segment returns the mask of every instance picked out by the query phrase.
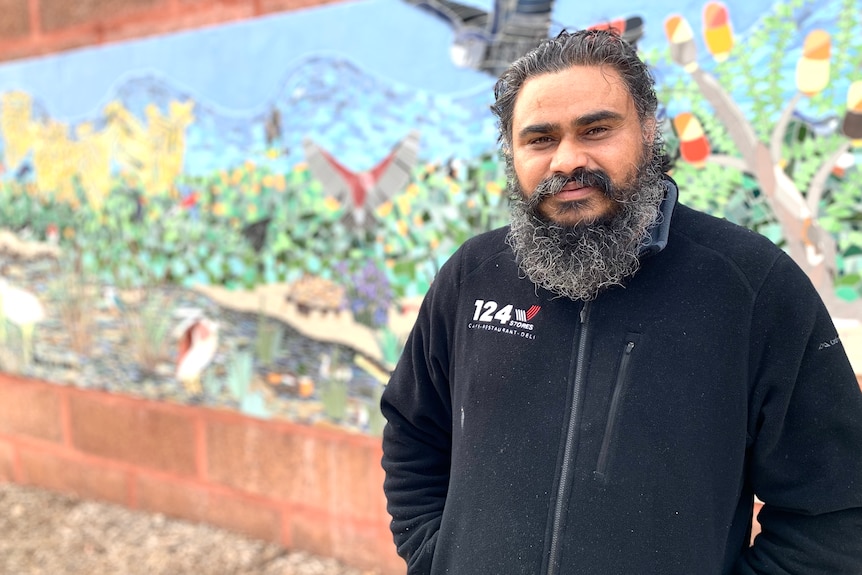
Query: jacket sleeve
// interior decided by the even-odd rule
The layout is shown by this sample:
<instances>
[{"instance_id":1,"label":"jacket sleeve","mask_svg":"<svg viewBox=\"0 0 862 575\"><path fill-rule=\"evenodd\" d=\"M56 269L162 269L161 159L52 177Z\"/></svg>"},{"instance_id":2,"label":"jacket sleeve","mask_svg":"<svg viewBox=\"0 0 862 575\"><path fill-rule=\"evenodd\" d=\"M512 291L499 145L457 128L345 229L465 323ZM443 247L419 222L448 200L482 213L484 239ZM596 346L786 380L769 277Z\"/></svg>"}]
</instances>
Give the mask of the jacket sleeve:
<instances>
[{"instance_id":1,"label":"jacket sleeve","mask_svg":"<svg viewBox=\"0 0 862 575\"><path fill-rule=\"evenodd\" d=\"M780 256L758 293L752 319L751 342L751 379L748 468L747 481L764 504L758 518L762 528L753 545L742 554L735 571L740 575L804 574L809 575L862 574L862 393L826 308L805 275L788 256Z\"/></svg>"},{"instance_id":2,"label":"jacket sleeve","mask_svg":"<svg viewBox=\"0 0 862 575\"><path fill-rule=\"evenodd\" d=\"M415 324L394 372L382 396L381 409L388 422L383 433L383 453L382 464L385 471L384 489L387 499L387 508L392 518L391 527L398 553L408 562L408 575L426 575L430 573L431 563L448 489L451 454L451 403L449 383L449 352L452 345L452 315L457 304L457 284L454 271L457 254L441 270L424 299Z\"/></svg>"}]
</instances>

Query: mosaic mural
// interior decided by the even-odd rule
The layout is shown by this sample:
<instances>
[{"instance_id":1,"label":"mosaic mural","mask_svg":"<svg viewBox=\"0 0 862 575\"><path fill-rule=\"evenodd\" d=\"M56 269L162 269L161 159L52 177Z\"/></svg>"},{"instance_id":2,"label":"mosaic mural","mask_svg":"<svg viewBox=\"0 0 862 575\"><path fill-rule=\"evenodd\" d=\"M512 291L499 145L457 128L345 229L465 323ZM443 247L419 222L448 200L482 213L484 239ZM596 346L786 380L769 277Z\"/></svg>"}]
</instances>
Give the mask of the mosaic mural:
<instances>
[{"instance_id":1,"label":"mosaic mural","mask_svg":"<svg viewBox=\"0 0 862 575\"><path fill-rule=\"evenodd\" d=\"M229 407L254 416L333 425L376 434L383 424L375 406L422 298L440 265L467 237L506 223L505 174L496 152L496 129L489 108L494 74L508 53L488 49L506 33L506 17L479 3L441 17L439 2L367 0L0 66L0 369L50 381L177 402ZM616 12L566 13L557 5L544 35L565 27L625 26L658 78L664 124L684 202L752 228L782 245L807 272L843 327L856 330L862 317L862 81L862 15L855 0L652 3L648 10L616 0L601 8ZM477 44L465 30L491 35ZM423 46L423 50L392 50L398 46Z\"/></svg>"}]
</instances>

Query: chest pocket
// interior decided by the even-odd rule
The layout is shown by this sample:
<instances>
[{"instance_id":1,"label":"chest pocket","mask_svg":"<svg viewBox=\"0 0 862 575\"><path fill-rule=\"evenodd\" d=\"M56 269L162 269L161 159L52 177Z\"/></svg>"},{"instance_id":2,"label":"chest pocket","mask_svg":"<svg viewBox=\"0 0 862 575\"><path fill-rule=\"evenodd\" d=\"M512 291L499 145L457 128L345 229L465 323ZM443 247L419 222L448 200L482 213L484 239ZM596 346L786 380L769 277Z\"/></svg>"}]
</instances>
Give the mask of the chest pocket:
<instances>
[{"instance_id":1,"label":"chest pocket","mask_svg":"<svg viewBox=\"0 0 862 575\"><path fill-rule=\"evenodd\" d=\"M626 391L630 384L630 369L632 361L638 351L641 334L633 333L628 333L620 353L620 357L616 374L604 432L601 443L594 476L599 482L606 483L608 479L608 472L613 455L615 438L617 434L618 422L625 399Z\"/></svg>"}]
</instances>

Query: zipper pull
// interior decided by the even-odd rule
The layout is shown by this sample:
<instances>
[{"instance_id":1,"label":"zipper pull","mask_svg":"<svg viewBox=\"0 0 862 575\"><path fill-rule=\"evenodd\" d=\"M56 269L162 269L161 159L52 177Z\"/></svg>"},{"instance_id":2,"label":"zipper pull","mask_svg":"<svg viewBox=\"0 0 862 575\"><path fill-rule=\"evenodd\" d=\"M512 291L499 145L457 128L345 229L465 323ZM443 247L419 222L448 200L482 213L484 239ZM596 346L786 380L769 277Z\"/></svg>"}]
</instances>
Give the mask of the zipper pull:
<instances>
[{"instance_id":1,"label":"zipper pull","mask_svg":"<svg viewBox=\"0 0 862 575\"><path fill-rule=\"evenodd\" d=\"M586 322L589 303L590 302L585 302L583 305L579 315L580 319L580 323L583 324Z\"/></svg>"},{"instance_id":2,"label":"zipper pull","mask_svg":"<svg viewBox=\"0 0 862 575\"><path fill-rule=\"evenodd\" d=\"M626 346L624 352L626 355L630 354L633 350L635 346L635 342L631 341L629 341Z\"/></svg>"}]
</instances>

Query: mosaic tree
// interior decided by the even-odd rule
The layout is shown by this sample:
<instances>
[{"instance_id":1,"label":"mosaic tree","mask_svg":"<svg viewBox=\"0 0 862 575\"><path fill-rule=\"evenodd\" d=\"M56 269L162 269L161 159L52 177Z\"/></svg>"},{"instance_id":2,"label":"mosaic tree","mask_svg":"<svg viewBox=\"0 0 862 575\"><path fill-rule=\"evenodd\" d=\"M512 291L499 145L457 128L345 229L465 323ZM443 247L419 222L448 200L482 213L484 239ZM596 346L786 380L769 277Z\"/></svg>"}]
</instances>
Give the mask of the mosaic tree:
<instances>
[{"instance_id":1,"label":"mosaic tree","mask_svg":"<svg viewBox=\"0 0 862 575\"><path fill-rule=\"evenodd\" d=\"M830 86L830 57L833 51L830 34L822 30L813 30L807 35L795 69L796 94L784 103L768 134L760 134L753 120L746 116L727 88L698 62L694 31L684 17L672 14L665 22L665 30L670 46L670 58L687 73L702 98L706 100L718 125L712 126L718 140L723 134L730 140L714 147L710 145L710 129L705 130L695 113L683 112L673 117L673 126L679 140L679 155L682 160L700 168L712 164L743 173L753 178L781 231L781 240L793 258L807 274L833 313L857 315L858 297L851 312L847 301L836 296L835 283L838 267L838 252L834 235L824 227L820 218L827 181L854 146L862 141L862 80L851 83L846 95L847 107L836 133L822 144L828 148L811 174L791 174L785 154L789 127L803 98L814 98ZM704 8L704 43L718 65L728 60L734 45L727 8L719 2L710 2ZM781 59L786 54L781 50L774 50L774 59ZM779 65L761 72L767 74L781 69ZM748 50L737 59L752 58Z\"/></svg>"}]
</instances>

